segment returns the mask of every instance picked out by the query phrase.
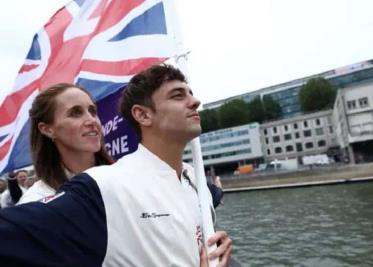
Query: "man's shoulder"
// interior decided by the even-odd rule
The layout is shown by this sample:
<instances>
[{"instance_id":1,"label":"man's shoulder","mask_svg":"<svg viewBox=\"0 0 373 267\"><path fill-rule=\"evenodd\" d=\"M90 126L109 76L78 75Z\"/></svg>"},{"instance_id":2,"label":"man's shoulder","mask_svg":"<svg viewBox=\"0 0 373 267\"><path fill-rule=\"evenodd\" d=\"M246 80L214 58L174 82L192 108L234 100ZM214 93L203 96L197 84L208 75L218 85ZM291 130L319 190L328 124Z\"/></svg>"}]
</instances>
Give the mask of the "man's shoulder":
<instances>
[{"instance_id":1,"label":"man's shoulder","mask_svg":"<svg viewBox=\"0 0 373 267\"><path fill-rule=\"evenodd\" d=\"M105 179L105 180L112 179L118 179L118 177L124 178L128 176L128 175L132 173L136 173L139 169L139 163L134 159L133 154L129 154L124 156L114 163L110 165L105 165L97 166L87 169L82 173L88 174L92 178L96 180Z\"/></svg>"}]
</instances>

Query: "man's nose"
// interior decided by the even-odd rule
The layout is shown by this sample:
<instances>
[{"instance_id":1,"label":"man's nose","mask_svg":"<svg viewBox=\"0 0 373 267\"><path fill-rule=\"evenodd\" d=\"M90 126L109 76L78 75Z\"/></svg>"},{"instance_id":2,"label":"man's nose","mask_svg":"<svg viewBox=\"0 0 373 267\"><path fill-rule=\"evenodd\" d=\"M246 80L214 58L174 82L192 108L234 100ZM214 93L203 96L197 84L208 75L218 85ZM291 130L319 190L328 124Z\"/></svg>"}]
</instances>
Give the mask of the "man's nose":
<instances>
[{"instance_id":1,"label":"man's nose","mask_svg":"<svg viewBox=\"0 0 373 267\"><path fill-rule=\"evenodd\" d=\"M190 98L191 96L190 104L193 109L197 109L200 105L201 104L200 100L195 97L196 96L191 95Z\"/></svg>"}]
</instances>

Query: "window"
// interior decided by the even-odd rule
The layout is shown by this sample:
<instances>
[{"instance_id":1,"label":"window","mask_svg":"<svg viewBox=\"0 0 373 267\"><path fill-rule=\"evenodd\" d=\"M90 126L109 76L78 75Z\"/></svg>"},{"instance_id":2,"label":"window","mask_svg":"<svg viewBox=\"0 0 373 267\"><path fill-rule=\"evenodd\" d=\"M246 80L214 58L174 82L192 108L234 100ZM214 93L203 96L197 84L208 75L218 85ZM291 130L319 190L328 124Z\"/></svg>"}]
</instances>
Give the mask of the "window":
<instances>
[{"instance_id":1,"label":"window","mask_svg":"<svg viewBox=\"0 0 373 267\"><path fill-rule=\"evenodd\" d=\"M329 126L329 132L331 135L334 131L333 126Z\"/></svg>"},{"instance_id":2,"label":"window","mask_svg":"<svg viewBox=\"0 0 373 267\"><path fill-rule=\"evenodd\" d=\"M277 154L282 153L282 148L280 147L276 147L275 150L276 155Z\"/></svg>"},{"instance_id":3,"label":"window","mask_svg":"<svg viewBox=\"0 0 373 267\"><path fill-rule=\"evenodd\" d=\"M288 125L285 125L284 128L285 131L288 131Z\"/></svg>"},{"instance_id":4,"label":"window","mask_svg":"<svg viewBox=\"0 0 373 267\"><path fill-rule=\"evenodd\" d=\"M303 124L306 129L308 126L308 121L304 121Z\"/></svg>"},{"instance_id":5,"label":"window","mask_svg":"<svg viewBox=\"0 0 373 267\"><path fill-rule=\"evenodd\" d=\"M326 145L326 141L324 140L319 140L318 143L318 147L325 147Z\"/></svg>"},{"instance_id":6,"label":"window","mask_svg":"<svg viewBox=\"0 0 373 267\"><path fill-rule=\"evenodd\" d=\"M267 136L265 139L265 143L268 144L269 142L269 140Z\"/></svg>"},{"instance_id":7,"label":"window","mask_svg":"<svg viewBox=\"0 0 373 267\"><path fill-rule=\"evenodd\" d=\"M280 142L280 136L274 136L273 138L273 142L276 143L276 142Z\"/></svg>"},{"instance_id":8,"label":"window","mask_svg":"<svg viewBox=\"0 0 373 267\"><path fill-rule=\"evenodd\" d=\"M362 108L364 108L368 106L368 98L366 97L362 98L361 98L357 101L359 101L359 106Z\"/></svg>"},{"instance_id":9,"label":"window","mask_svg":"<svg viewBox=\"0 0 373 267\"><path fill-rule=\"evenodd\" d=\"M355 109L356 107L356 101L354 100L349 100L351 101L347 101L347 108L350 109Z\"/></svg>"},{"instance_id":10,"label":"window","mask_svg":"<svg viewBox=\"0 0 373 267\"><path fill-rule=\"evenodd\" d=\"M298 129L298 124L296 123L294 123L293 126L294 129Z\"/></svg>"},{"instance_id":11,"label":"window","mask_svg":"<svg viewBox=\"0 0 373 267\"><path fill-rule=\"evenodd\" d=\"M300 138L300 133L299 132L295 132L295 137L296 139Z\"/></svg>"},{"instance_id":12,"label":"window","mask_svg":"<svg viewBox=\"0 0 373 267\"><path fill-rule=\"evenodd\" d=\"M270 155L271 154L270 149L267 149L267 155Z\"/></svg>"},{"instance_id":13,"label":"window","mask_svg":"<svg viewBox=\"0 0 373 267\"><path fill-rule=\"evenodd\" d=\"M291 140L292 139L292 135L290 134L285 134L284 136L284 140Z\"/></svg>"},{"instance_id":14,"label":"window","mask_svg":"<svg viewBox=\"0 0 373 267\"><path fill-rule=\"evenodd\" d=\"M316 124L317 126L321 125L321 122L319 118L316 119Z\"/></svg>"},{"instance_id":15,"label":"window","mask_svg":"<svg viewBox=\"0 0 373 267\"><path fill-rule=\"evenodd\" d=\"M305 148L308 149L312 149L314 147L313 142L308 142L306 143L305 144Z\"/></svg>"},{"instance_id":16,"label":"window","mask_svg":"<svg viewBox=\"0 0 373 267\"><path fill-rule=\"evenodd\" d=\"M316 130L316 135L323 135L324 133L323 128L318 128L314 129Z\"/></svg>"},{"instance_id":17,"label":"window","mask_svg":"<svg viewBox=\"0 0 373 267\"><path fill-rule=\"evenodd\" d=\"M273 127L273 133L277 133L277 127Z\"/></svg>"},{"instance_id":18,"label":"window","mask_svg":"<svg viewBox=\"0 0 373 267\"><path fill-rule=\"evenodd\" d=\"M264 135L267 135L268 134L267 129L264 129Z\"/></svg>"},{"instance_id":19,"label":"window","mask_svg":"<svg viewBox=\"0 0 373 267\"><path fill-rule=\"evenodd\" d=\"M312 133L311 134L311 130L307 130L303 131L303 133L304 137L311 137Z\"/></svg>"},{"instance_id":20,"label":"window","mask_svg":"<svg viewBox=\"0 0 373 267\"><path fill-rule=\"evenodd\" d=\"M327 119L328 124L332 124L332 117L330 116L328 116Z\"/></svg>"},{"instance_id":21,"label":"window","mask_svg":"<svg viewBox=\"0 0 373 267\"><path fill-rule=\"evenodd\" d=\"M302 144L303 143L296 143L296 146L297 152L302 152L303 151Z\"/></svg>"},{"instance_id":22,"label":"window","mask_svg":"<svg viewBox=\"0 0 373 267\"><path fill-rule=\"evenodd\" d=\"M288 145L287 147L286 145L286 152L290 152L294 151L294 147L292 145Z\"/></svg>"}]
</instances>

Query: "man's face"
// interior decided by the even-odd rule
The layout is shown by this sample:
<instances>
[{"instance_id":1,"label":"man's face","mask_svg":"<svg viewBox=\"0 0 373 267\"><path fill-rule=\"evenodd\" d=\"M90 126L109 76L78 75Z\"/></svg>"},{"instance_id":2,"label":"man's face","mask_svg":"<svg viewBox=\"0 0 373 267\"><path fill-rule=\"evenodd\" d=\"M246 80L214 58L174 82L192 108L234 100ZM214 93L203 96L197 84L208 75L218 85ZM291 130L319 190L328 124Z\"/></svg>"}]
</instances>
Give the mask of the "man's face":
<instances>
[{"instance_id":1,"label":"man's face","mask_svg":"<svg viewBox=\"0 0 373 267\"><path fill-rule=\"evenodd\" d=\"M28 177L26 172L22 171L18 173L17 172L16 178L19 185L24 186L25 186L25 184L27 180Z\"/></svg>"},{"instance_id":2,"label":"man's face","mask_svg":"<svg viewBox=\"0 0 373 267\"><path fill-rule=\"evenodd\" d=\"M160 88L153 93L152 98L155 112L152 112L152 126L158 135L173 140L179 140L183 142L188 142L192 139L200 135L201 132L200 119L197 109L201 103L193 96L192 92L186 83L176 80L172 81L168 81L163 83Z\"/></svg>"}]
</instances>

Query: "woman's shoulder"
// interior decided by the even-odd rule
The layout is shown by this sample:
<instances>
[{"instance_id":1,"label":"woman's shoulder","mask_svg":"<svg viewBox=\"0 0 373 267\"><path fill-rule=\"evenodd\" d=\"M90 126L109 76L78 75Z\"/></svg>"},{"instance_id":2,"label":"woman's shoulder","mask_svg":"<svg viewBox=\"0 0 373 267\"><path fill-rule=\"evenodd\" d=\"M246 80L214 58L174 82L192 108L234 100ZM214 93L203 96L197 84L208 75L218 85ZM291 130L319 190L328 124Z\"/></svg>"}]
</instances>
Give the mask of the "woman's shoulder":
<instances>
[{"instance_id":1,"label":"woman's shoulder","mask_svg":"<svg viewBox=\"0 0 373 267\"><path fill-rule=\"evenodd\" d=\"M44 182L44 181L40 180L36 182L35 182L23 195L20 200L17 204L22 204L26 203L40 200L44 198L55 194L55 190L48 185Z\"/></svg>"}]
</instances>

